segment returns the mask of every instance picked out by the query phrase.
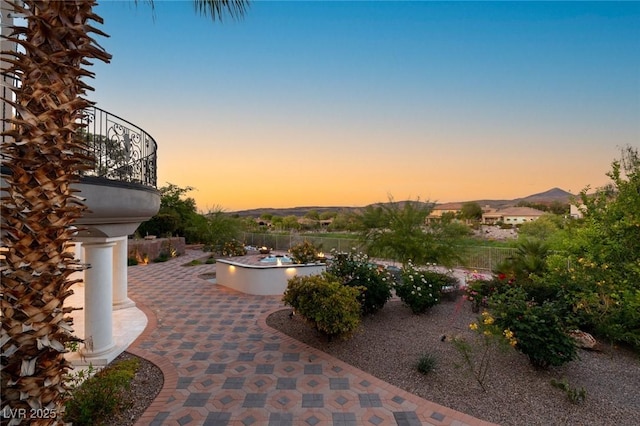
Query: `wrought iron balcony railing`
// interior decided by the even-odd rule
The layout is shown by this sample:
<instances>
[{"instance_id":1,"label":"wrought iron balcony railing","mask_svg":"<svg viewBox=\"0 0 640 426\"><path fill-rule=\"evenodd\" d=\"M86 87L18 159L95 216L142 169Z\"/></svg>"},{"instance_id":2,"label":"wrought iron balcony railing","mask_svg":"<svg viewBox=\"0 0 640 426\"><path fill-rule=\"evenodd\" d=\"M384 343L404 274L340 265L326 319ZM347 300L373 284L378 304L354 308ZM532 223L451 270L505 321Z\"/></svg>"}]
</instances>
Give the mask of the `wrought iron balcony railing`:
<instances>
[{"instance_id":1,"label":"wrought iron balcony railing","mask_svg":"<svg viewBox=\"0 0 640 426\"><path fill-rule=\"evenodd\" d=\"M94 176L116 181L135 183L150 187L157 188L157 143L150 135L137 126L122 118L96 107L90 107L83 111L80 121L84 126L79 135L87 142L88 153L95 161L90 164L91 169L84 171L83 176ZM20 83L19 79L12 75L2 73L2 83L0 96L4 99L13 99L12 88L18 87ZM10 118L16 113L9 103L2 101L2 131L6 130L12 125L5 120Z\"/></svg>"},{"instance_id":2,"label":"wrought iron balcony railing","mask_svg":"<svg viewBox=\"0 0 640 426\"><path fill-rule=\"evenodd\" d=\"M157 184L157 145L154 139L142 129L127 121L115 115L96 107L91 107L83 111L82 123L86 126L81 130L81 136L86 140L90 156L94 157L93 169L84 173L85 176L96 176L113 180L137 183L155 188Z\"/></svg>"}]
</instances>

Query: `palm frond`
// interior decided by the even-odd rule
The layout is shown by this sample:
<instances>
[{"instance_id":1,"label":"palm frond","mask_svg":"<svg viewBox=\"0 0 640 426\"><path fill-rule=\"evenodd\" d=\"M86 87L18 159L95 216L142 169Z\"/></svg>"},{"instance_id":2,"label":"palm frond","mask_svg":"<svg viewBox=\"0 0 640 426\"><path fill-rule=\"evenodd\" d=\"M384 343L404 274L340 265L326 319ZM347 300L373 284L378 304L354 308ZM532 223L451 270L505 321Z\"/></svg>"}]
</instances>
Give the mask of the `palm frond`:
<instances>
[{"instance_id":1,"label":"palm frond","mask_svg":"<svg viewBox=\"0 0 640 426\"><path fill-rule=\"evenodd\" d=\"M215 21L222 21L225 14L229 15L232 19L239 19L243 17L249 5L248 0L194 0L194 6L197 13L206 17L209 16Z\"/></svg>"}]
</instances>

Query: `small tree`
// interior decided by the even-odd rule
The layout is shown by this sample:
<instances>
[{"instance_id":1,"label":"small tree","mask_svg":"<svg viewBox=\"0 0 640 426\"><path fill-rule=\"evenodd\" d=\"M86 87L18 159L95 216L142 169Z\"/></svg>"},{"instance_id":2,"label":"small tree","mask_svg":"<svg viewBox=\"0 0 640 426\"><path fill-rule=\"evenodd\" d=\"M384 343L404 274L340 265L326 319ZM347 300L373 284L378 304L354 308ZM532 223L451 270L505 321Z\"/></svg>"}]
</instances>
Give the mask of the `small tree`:
<instances>
[{"instance_id":1,"label":"small tree","mask_svg":"<svg viewBox=\"0 0 640 426\"><path fill-rule=\"evenodd\" d=\"M189 229L189 233L196 235L198 240L211 248L214 252L220 252L225 243L237 240L239 236L241 227L241 221L233 217L227 213L220 207L215 207L205 214L200 216L199 220L194 222L194 227Z\"/></svg>"},{"instance_id":2,"label":"small tree","mask_svg":"<svg viewBox=\"0 0 640 426\"><path fill-rule=\"evenodd\" d=\"M334 231L356 231L360 230L359 225L358 215L357 214L347 211L345 212L338 212L329 226L328 229Z\"/></svg>"},{"instance_id":3,"label":"small tree","mask_svg":"<svg viewBox=\"0 0 640 426\"><path fill-rule=\"evenodd\" d=\"M334 211L326 211L319 214L319 219L322 220L327 220L334 219L337 215L338 213Z\"/></svg>"},{"instance_id":4,"label":"small tree","mask_svg":"<svg viewBox=\"0 0 640 426\"><path fill-rule=\"evenodd\" d=\"M542 241L547 241L551 238L560 230L564 228L564 223L565 219L563 217L553 214L545 214L534 221L523 223L520 227L518 233L519 238L534 239Z\"/></svg>"},{"instance_id":5,"label":"small tree","mask_svg":"<svg viewBox=\"0 0 640 426\"><path fill-rule=\"evenodd\" d=\"M305 218L313 220L320 220L320 216L317 210L313 209L311 210L309 210L304 216Z\"/></svg>"},{"instance_id":6,"label":"small tree","mask_svg":"<svg viewBox=\"0 0 640 426\"><path fill-rule=\"evenodd\" d=\"M281 219L281 224L284 229L292 230L296 230L300 229L300 222L299 224L298 219L299 218L294 215L289 215ZM275 222L275 217L274 219L274 224Z\"/></svg>"},{"instance_id":7,"label":"small tree","mask_svg":"<svg viewBox=\"0 0 640 426\"><path fill-rule=\"evenodd\" d=\"M482 209L480 205L476 202L467 202L463 204L461 210L461 218L463 219L475 221L482 219Z\"/></svg>"},{"instance_id":8,"label":"small tree","mask_svg":"<svg viewBox=\"0 0 640 426\"><path fill-rule=\"evenodd\" d=\"M435 240L430 235L424 232L425 221L433 206L429 203L422 203L418 200L400 203L395 201L390 197L389 202L373 207L369 205L360 218L362 228L361 237L367 247L368 254L372 256L395 259L405 264L411 260L417 263L431 262L436 256Z\"/></svg>"},{"instance_id":9,"label":"small tree","mask_svg":"<svg viewBox=\"0 0 640 426\"><path fill-rule=\"evenodd\" d=\"M398 260L404 265L411 261L418 266L430 263L450 264L459 254L452 248L458 243L460 237L469 232L466 227L461 228L456 223L435 223L429 226L425 224L426 218L432 210L434 203L417 201L396 202L390 197L389 202L373 207L369 207L360 215L361 238L367 248L367 252L370 256Z\"/></svg>"},{"instance_id":10,"label":"small tree","mask_svg":"<svg viewBox=\"0 0 640 426\"><path fill-rule=\"evenodd\" d=\"M194 242L189 230L194 228L198 221L198 215L195 200L190 197L185 197L185 194L195 189L192 186L180 187L169 182L166 186L160 188L161 198L161 204L158 213L153 217L140 225L137 232L142 236L149 235L165 236L178 235L184 236L190 242Z\"/></svg>"}]
</instances>

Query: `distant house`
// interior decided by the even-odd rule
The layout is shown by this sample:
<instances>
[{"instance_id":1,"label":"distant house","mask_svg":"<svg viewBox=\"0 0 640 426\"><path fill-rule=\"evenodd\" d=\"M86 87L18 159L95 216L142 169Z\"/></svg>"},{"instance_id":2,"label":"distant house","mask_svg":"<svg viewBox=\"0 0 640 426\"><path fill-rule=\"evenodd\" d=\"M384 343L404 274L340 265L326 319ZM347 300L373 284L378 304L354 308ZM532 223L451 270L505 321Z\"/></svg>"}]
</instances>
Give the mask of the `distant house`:
<instances>
[{"instance_id":1,"label":"distant house","mask_svg":"<svg viewBox=\"0 0 640 426\"><path fill-rule=\"evenodd\" d=\"M482 221L483 224L494 224L498 222L515 225L536 220L545 213L545 212L529 207L510 207L502 209L483 212Z\"/></svg>"},{"instance_id":2,"label":"distant house","mask_svg":"<svg viewBox=\"0 0 640 426\"><path fill-rule=\"evenodd\" d=\"M584 217L584 212L586 211L586 207L583 203L582 205L578 206L571 204L570 207L570 217L575 219L579 219Z\"/></svg>"},{"instance_id":3,"label":"distant house","mask_svg":"<svg viewBox=\"0 0 640 426\"><path fill-rule=\"evenodd\" d=\"M462 208L462 203L446 203L448 204L443 204L439 206L435 206L425 220L428 222L436 222L441 220L444 214L453 214L455 217L459 214Z\"/></svg>"},{"instance_id":4,"label":"distant house","mask_svg":"<svg viewBox=\"0 0 640 426\"><path fill-rule=\"evenodd\" d=\"M309 218L304 217L298 218L297 222L304 228L327 228L333 222L332 218L324 220L317 220Z\"/></svg>"}]
</instances>

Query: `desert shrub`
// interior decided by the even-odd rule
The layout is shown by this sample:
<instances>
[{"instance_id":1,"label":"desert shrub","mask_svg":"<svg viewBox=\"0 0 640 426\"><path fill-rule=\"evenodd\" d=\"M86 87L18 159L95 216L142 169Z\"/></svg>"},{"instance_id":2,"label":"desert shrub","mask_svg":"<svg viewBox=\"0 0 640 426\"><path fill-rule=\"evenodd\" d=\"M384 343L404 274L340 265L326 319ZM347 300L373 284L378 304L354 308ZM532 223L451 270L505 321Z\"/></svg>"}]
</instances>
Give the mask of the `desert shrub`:
<instances>
[{"instance_id":1,"label":"desert shrub","mask_svg":"<svg viewBox=\"0 0 640 426\"><path fill-rule=\"evenodd\" d=\"M561 314L563 310L558 303L549 301L538 303L527 299L526 291L518 286L491 297L490 304L496 323L505 329L510 329L515 335L517 339L516 349L527 355L532 365L541 368L546 368L550 366L559 366L571 361L577 357L575 342L566 332L568 328Z\"/></svg>"},{"instance_id":2,"label":"desert shrub","mask_svg":"<svg viewBox=\"0 0 640 426\"><path fill-rule=\"evenodd\" d=\"M359 252L353 251L346 253L338 253L332 251L333 259L327 267L327 272L338 278L341 283L353 287L358 287L364 289L358 297L363 314L372 314L383 308L384 304L391 298L392 277L386 270L371 263L367 255Z\"/></svg>"},{"instance_id":3,"label":"desert shrub","mask_svg":"<svg viewBox=\"0 0 640 426\"><path fill-rule=\"evenodd\" d=\"M70 398L65 406L64 420L70 422L76 425L95 425L104 424L112 414L131 403L123 399L123 394L130 386L131 381L139 367L139 361L136 357L116 363L105 368L85 380L84 373L79 373L82 377L70 377L71 387L80 382L81 384L72 389Z\"/></svg>"},{"instance_id":4,"label":"desert shrub","mask_svg":"<svg viewBox=\"0 0 640 426\"><path fill-rule=\"evenodd\" d=\"M586 399L586 389L583 387L577 388L570 386L566 379L560 380L560 381L553 379L551 381L551 385L565 392L570 402L574 404L578 404L582 402Z\"/></svg>"},{"instance_id":5,"label":"desert shrub","mask_svg":"<svg viewBox=\"0 0 640 426\"><path fill-rule=\"evenodd\" d=\"M439 303L442 288L446 286L458 286L457 279L450 275L433 271L416 269L410 261L403 268L401 274L401 279L395 283L395 289L396 293L405 304L416 314L424 313L429 308Z\"/></svg>"},{"instance_id":6,"label":"desert shrub","mask_svg":"<svg viewBox=\"0 0 640 426\"><path fill-rule=\"evenodd\" d=\"M318 275L296 276L288 280L288 284L283 297L283 301L287 305L293 307L296 312L317 329L331 338L336 337L346 337L358 328L360 321L360 305L357 299L362 289L342 285L334 276L325 273Z\"/></svg>"},{"instance_id":7,"label":"desert shrub","mask_svg":"<svg viewBox=\"0 0 640 426\"><path fill-rule=\"evenodd\" d=\"M426 354L421 355L417 362L416 361L415 367L420 374L426 375L432 372L435 368L437 363L437 359L432 355L428 353L424 353Z\"/></svg>"},{"instance_id":8,"label":"desert shrub","mask_svg":"<svg viewBox=\"0 0 640 426\"><path fill-rule=\"evenodd\" d=\"M160 263L168 261L170 257L169 256L167 253L162 252L152 261L155 263Z\"/></svg>"},{"instance_id":9,"label":"desert shrub","mask_svg":"<svg viewBox=\"0 0 640 426\"><path fill-rule=\"evenodd\" d=\"M304 241L290 248L289 252L294 263L299 264L303 264L312 263L316 261L320 250L321 249L308 240L304 240Z\"/></svg>"},{"instance_id":10,"label":"desert shrub","mask_svg":"<svg viewBox=\"0 0 640 426\"><path fill-rule=\"evenodd\" d=\"M164 240L161 245L160 256L165 258L168 260L169 258L173 258L178 256L178 253L176 247L175 247L171 238Z\"/></svg>"}]
</instances>

